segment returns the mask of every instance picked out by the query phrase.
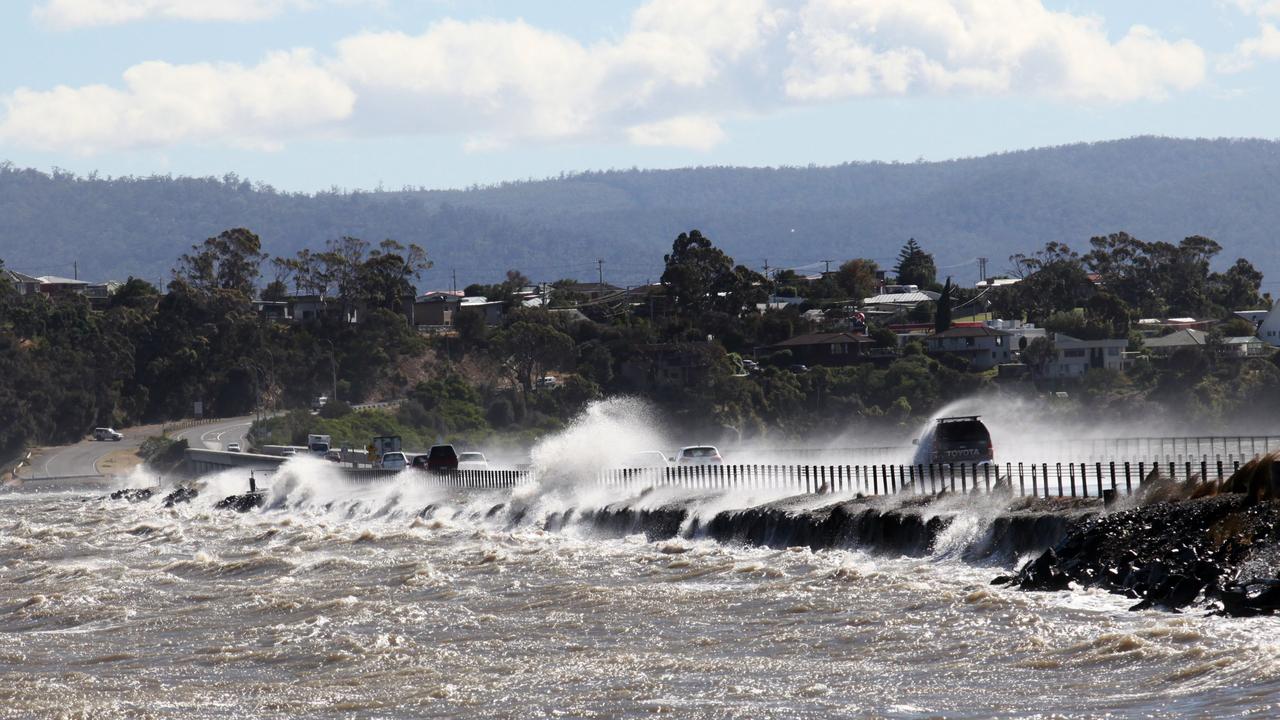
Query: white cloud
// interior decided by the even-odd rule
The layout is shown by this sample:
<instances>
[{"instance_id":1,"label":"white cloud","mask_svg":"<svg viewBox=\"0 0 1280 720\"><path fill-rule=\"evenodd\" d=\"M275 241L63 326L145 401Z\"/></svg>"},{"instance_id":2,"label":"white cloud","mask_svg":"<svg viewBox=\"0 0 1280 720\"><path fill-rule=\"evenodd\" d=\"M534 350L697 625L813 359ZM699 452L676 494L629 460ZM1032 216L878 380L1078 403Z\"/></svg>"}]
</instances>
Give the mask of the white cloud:
<instances>
[{"instance_id":1,"label":"white cloud","mask_svg":"<svg viewBox=\"0 0 1280 720\"><path fill-rule=\"evenodd\" d=\"M1259 18L1259 35L1241 40L1231 52L1219 57L1216 65L1219 72L1230 74L1245 71L1255 66L1260 61L1280 59L1280 31L1271 20L1280 19L1280 0L1231 0L1231 4L1244 13Z\"/></svg>"},{"instance_id":2,"label":"white cloud","mask_svg":"<svg viewBox=\"0 0 1280 720\"><path fill-rule=\"evenodd\" d=\"M122 24L156 19L194 21L248 22L269 19L291 9L306 9L323 0L47 0L33 9L33 16L54 27L65 29L80 27ZM327 0L347 2L351 0Z\"/></svg>"},{"instance_id":3,"label":"white cloud","mask_svg":"<svg viewBox=\"0 0 1280 720\"><path fill-rule=\"evenodd\" d=\"M171 145L186 142L215 142L270 149L295 133L322 129L350 115L356 97L349 87L315 64L308 50L274 53L260 64L249 68L234 64L173 65L162 62L147 62L129 68L124 74L124 89L95 85L76 88L61 86L44 92L21 88L5 99L6 115L0 126L0 140L43 149L90 153L113 149Z\"/></svg>"},{"instance_id":4,"label":"white cloud","mask_svg":"<svg viewBox=\"0 0 1280 720\"><path fill-rule=\"evenodd\" d=\"M1280 18L1280 0L1228 0L1229 4L1234 6L1242 12L1246 14L1256 16L1260 18Z\"/></svg>"},{"instance_id":5,"label":"white cloud","mask_svg":"<svg viewBox=\"0 0 1280 720\"><path fill-rule=\"evenodd\" d=\"M1133 26L1119 41L1111 42L1100 19L1047 10L1039 0L813 0L805 5L790 41L793 63L787 72L786 87L792 97L804 100L828 100L859 96L954 93L1047 95L1069 100L1120 101L1161 97L1199 84L1205 76L1204 51L1189 41L1168 42L1146 27Z\"/></svg>"},{"instance_id":6,"label":"white cloud","mask_svg":"<svg viewBox=\"0 0 1280 720\"><path fill-rule=\"evenodd\" d=\"M456 135L477 152L521 142L616 142L706 150L725 140L723 120L793 106L871 97L925 94L1034 95L1065 101L1117 102L1161 97L1198 85L1204 78L1204 53L1189 40L1170 41L1138 25L1112 41L1100 18L1046 10L1039 0L648 0L632 14L628 28L617 37L589 43L518 20L439 21L420 33L365 32L340 40L331 56L320 58L301 51L274 55L258 66L148 63L127 70L121 88L102 86L17 91L2 100L9 110L0 123L0 138L19 144L80 151L195 141L269 144L307 133ZM246 19L304 5L306 0L226 0L217 4L185 0L47 0L46 10L79 8L82 22L122 22L133 17L124 12Z\"/></svg>"},{"instance_id":7,"label":"white cloud","mask_svg":"<svg viewBox=\"0 0 1280 720\"><path fill-rule=\"evenodd\" d=\"M1273 60L1280 59L1280 29L1270 22L1262 22L1260 28L1259 35L1244 40L1237 44L1232 52L1218 60L1217 67L1221 73L1236 73L1252 68L1259 60Z\"/></svg>"},{"instance_id":8,"label":"white cloud","mask_svg":"<svg viewBox=\"0 0 1280 720\"><path fill-rule=\"evenodd\" d=\"M725 134L719 123L711 118L700 116L680 116L657 122L633 126L627 129L627 137L632 144L643 146L656 146L679 147L703 151L712 149L725 139Z\"/></svg>"}]
</instances>

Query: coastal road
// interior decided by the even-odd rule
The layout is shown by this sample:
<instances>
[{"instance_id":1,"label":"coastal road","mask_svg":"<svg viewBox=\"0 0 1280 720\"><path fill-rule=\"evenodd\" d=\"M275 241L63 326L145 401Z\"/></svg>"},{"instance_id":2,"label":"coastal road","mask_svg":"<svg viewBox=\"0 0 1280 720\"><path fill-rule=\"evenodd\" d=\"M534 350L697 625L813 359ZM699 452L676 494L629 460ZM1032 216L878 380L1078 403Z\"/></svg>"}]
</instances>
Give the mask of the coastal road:
<instances>
[{"instance_id":1,"label":"coastal road","mask_svg":"<svg viewBox=\"0 0 1280 720\"><path fill-rule=\"evenodd\" d=\"M21 477L30 479L102 476L98 464L106 457L118 451L136 450L147 437L160 434L161 425L120 429L125 437L120 441L95 441L91 439L68 445L40 449L32 458L31 465L19 473ZM237 442L244 446L246 435L253 421L251 415L219 420L186 428L170 434L177 439L186 439L191 447L220 450L228 443Z\"/></svg>"}]
</instances>

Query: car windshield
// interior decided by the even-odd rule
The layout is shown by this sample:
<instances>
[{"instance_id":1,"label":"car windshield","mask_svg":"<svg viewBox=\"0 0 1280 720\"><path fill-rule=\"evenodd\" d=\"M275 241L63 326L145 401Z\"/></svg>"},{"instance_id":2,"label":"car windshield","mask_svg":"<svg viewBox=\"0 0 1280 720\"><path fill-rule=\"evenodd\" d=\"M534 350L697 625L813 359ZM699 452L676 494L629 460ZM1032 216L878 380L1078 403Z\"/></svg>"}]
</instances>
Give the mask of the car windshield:
<instances>
[{"instance_id":1,"label":"car windshield","mask_svg":"<svg viewBox=\"0 0 1280 720\"><path fill-rule=\"evenodd\" d=\"M485 458L481 453L473 452L465 452L459 455L459 461L483 461Z\"/></svg>"},{"instance_id":2,"label":"car windshield","mask_svg":"<svg viewBox=\"0 0 1280 720\"><path fill-rule=\"evenodd\" d=\"M981 422L974 420L969 421L945 422L938 424L937 435L942 442L957 443L989 442L989 434L986 428Z\"/></svg>"},{"instance_id":3,"label":"car windshield","mask_svg":"<svg viewBox=\"0 0 1280 720\"><path fill-rule=\"evenodd\" d=\"M682 454L686 457L711 457L717 455L718 453L714 447L707 446L705 447L695 447L685 448Z\"/></svg>"}]
</instances>

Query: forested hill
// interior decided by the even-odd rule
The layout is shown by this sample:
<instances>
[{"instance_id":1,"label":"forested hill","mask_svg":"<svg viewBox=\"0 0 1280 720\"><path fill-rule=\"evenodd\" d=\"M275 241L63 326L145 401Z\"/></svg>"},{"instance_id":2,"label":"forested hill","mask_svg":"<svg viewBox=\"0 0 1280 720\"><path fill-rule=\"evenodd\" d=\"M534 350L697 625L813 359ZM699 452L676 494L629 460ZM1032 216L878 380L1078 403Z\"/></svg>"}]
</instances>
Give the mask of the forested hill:
<instances>
[{"instance_id":1,"label":"forested hill","mask_svg":"<svg viewBox=\"0 0 1280 720\"><path fill-rule=\"evenodd\" d=\"M696 226L742 263L784 266L862 256L888 264L906 238L915 237L944 270L968 281L976 277L975 257L989 257L991 274L1005 270L1009 254L1034 251L1052 239L1085 250L1089 236L1123 230L1146 240L1178 240L1193 233L1209 236L1224 245L1221 264L1243 255L1273 279L1280 279L1280 143L1260 140L1188 140L1137 138L1123 141L1065 146L951 161L907 164L853 163L830 167L759 169L720 167L656 171L608 171L470 190L288 194L238 178L87 178L0 166L0 257L11 268L37 274L69 275L76 260L83 279L122 279L132 274L155 281L188 246L232 226L250 227L262 237L267 251L281 256L341 235L423 244L436 265L421 285L442 288L456 269L460 283L497 279L507 268L519 268L536 279L595 278L595 259L604 258L606 280L621 283L655 279L674 236Z\"/></svg>"}]
</instances>

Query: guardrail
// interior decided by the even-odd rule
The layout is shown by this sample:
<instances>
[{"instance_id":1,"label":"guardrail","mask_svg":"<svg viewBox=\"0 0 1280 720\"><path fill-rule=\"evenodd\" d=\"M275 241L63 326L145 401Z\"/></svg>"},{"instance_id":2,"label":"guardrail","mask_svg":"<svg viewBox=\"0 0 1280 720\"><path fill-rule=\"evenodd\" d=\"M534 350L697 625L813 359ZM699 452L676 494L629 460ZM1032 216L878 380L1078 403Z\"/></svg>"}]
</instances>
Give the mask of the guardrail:
<instances>
[{"instance_id":1,"label":"guardrail","mask_svg":"<svg viewBox=\"0 0 1280 720\"><path fill-rule=\"evenodd\" d=\"M1159 477L1186 483L1223 480L1239 469L1242 459L1229 460L1202 458L1197 462L1187 460L1182 463L1138 460L1079 463L1072 462L966 463L838 465L715 465L605 471L602 484L615 486L672 485L713 489L788 489L810 494L839 493L860 493L865 495L918 494L1003 490L1025 496L1103 497L1105 491L1130 494L1143 483Z\"/></svg>"},{"instance_id":2,"label":"guardrail","mask_svg":"<svg viewBox=\"0 0 1280 720\"><path fill-rule=\"evenodd\" d=\"M832 465L779 465L761 464L685 466L604 470L593 480L599 485L632 489L665 486L726 491L741 490L784 490L801 494L858 493L867 495L960 493L1002 491L1024 496L1102 498L1105 491L1129 495L1146 482L1161 478L1187 483L1224 480L1237 470L1248 458L1226 460L1203 457L1198 461L1169 462L1138 460L1085 463L1063 462L892 464ZM534 481L533 472L520 470L462 470L420 473L421 481L459 489L508 489ZM402 471L346 468L347 477L361 483L383 482L401 475Z\"/></svg>"}]
</instances>

